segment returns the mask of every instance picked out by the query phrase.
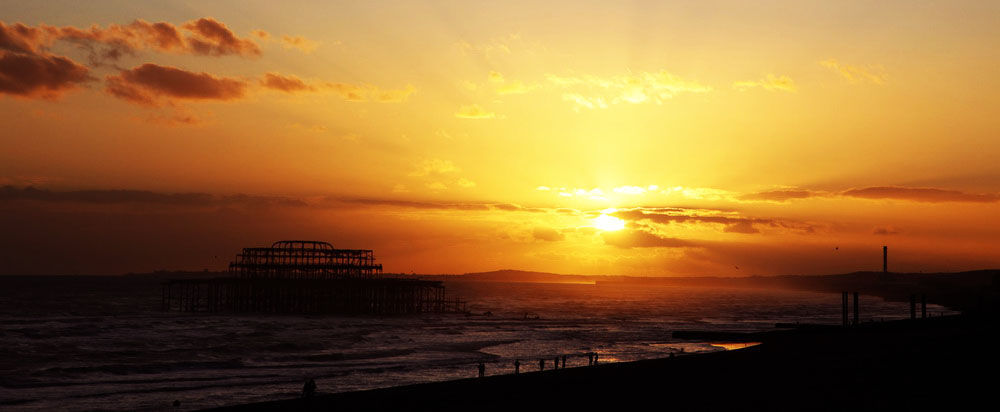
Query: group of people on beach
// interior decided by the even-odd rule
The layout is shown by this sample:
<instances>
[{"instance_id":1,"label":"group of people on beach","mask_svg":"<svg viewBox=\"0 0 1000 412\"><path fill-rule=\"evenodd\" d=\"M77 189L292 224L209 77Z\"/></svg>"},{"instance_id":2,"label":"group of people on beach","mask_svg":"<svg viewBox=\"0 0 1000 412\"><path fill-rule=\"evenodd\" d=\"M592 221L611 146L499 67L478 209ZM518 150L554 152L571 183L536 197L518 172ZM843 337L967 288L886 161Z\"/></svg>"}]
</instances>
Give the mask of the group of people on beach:
<instances>
[{"instance_id":1,"label":"group of people on beach","mask_svg":"<svg viewBox=\"0 0 1000 412\"><path fill-rule=\"evenodd\" d=\"M302 398L310 398L314 396L316 392L316 382L311 378L304 383L302 394ZM563 369L567 368L567 355L557 356L553 359L553 370L560 368L560 360ZM587 352L588 362L588 366L597 365L599 360L599 354L595 352ZM480 361L477 366L479 378L485 378L486 374L486 367L485 362ZM519 359L515 359L514 364L514 375L520 374L520 369L521 363ZM539 371L545 371L545 358L539 359ZM179 406L179 402L174 406Z\"/></svg>"}]
</instances>

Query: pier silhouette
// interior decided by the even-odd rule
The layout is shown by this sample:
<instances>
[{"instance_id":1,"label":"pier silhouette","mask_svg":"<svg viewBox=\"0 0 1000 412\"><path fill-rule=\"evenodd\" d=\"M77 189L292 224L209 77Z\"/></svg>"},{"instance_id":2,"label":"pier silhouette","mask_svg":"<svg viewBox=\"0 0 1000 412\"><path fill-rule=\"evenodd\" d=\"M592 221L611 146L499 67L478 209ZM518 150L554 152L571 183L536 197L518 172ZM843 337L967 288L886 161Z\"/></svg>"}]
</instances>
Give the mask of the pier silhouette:
<instances>
[{"instance_id":1,"label":"pier silhouette","mask_svg":"<svg viewBox=\"0 0 1000 412\"><path fill-rule=\"evenodd\" d=\"M199 312L310 314L370 314L387 315L429 313L467 313L465 303L458 299L446 299L443 282L408 278L385 277L382 273L382 265L375 263L374 253L370 250L337 249L327 242L294 240L276 242L267 248L245 248L229 266L230 277L207 279L171 279L162 284L161 308L166 311Z\"/></svg>"}]
</instances>

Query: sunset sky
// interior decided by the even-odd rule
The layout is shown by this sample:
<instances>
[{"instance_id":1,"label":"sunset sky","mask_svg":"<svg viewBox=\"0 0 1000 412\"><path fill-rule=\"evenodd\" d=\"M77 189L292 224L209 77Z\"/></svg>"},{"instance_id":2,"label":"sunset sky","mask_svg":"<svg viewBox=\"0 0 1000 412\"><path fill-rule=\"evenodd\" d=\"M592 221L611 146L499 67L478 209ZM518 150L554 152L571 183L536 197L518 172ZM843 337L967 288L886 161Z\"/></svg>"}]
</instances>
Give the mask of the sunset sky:
<instances>
[{"instance_id":1,"label":"sunset sky","mask_svg":"<svg viewBox=\"0 0 1000 412\"><path fill-rule=\"evenodd\" d=\"M470 2L466 1L261 1L50 1L0 3L0 274L112 274L162 269L223 270L240 249L286 239L326 240L336 247L373 249L387 272L452 273L515 269L565 273L656 276L827 273L881 269L881 246L890 245L890 271L968 270L1000 267L1000 3L991 1L633 1Z\"/></svg>"}]
</instances>

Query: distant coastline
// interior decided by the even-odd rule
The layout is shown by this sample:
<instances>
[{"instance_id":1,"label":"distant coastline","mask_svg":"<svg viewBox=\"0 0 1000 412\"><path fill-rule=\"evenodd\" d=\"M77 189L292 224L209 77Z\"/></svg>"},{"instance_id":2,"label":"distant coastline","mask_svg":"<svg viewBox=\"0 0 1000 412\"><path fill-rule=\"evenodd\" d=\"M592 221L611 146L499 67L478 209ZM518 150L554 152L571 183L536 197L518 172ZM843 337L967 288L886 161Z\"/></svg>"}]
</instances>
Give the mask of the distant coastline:
<instances>
[{"instance_id":1,"label":"distant coastline","mask_svg":"<svg viewBox=\"0 0 1000 412\"><path fill-rule=\"evenodd\" d=\"M736 288L785 289L825 293L858 292L863 295L876 296L892 301L907 301L912 295L925 296L928 303L940 304L963 312L986 310L995 306L1000 296L1000 269L987 269L971 271L930 273L907 273L862 271L842 274L808 275L789 275L729 277L703 276L675 277L648 277L617 275L579 275L505 269L494 271L457 274L418 274L386 273L385 276L459 282L575 283L603 286L666 286ZM206 271L159 271L150 273L128 274L124 276L165 279L176 278L207 278L228 276L228 272Z\"/></svg>"}]
</instances>

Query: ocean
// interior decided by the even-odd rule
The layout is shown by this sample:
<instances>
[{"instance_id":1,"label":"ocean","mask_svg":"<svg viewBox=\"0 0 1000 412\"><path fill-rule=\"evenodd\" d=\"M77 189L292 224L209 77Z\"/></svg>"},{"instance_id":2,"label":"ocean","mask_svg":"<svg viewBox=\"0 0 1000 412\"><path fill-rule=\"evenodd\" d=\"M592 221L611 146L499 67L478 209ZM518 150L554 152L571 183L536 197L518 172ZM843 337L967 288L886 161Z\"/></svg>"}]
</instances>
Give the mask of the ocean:
<instances>
[{"instance_id":1,"label":"ocean","mask_svg":"<svg viewBox=\"0 0 1000 412\"><path fill-rule=\"evenodd\" d=\"M129 411L179 411L297 397L307 379L314 378L319 394L475 377L478 362L485 362L487 375L513 373L514 361L520 359L522 371L537 371L539 358L551 369L554 357L566 355L569 367L586 366L588 352L598 353L600 362L619 362L723 350L727 345L671 339L675 330L770 331L777 322L841 323L841 295L795 291L634 285L446 282L448 295L463 297L474 316L434 314L401 317L254 315L168 313L160 311L160 280L140 277L63 276L59 277L0 277L0 409L9 411L88 410ZM909 316L908 304L861 296L861 321L901 319ZM945 308L929 304L928 309L933 315L954 313Z\"/></svg>"}]
</instances>

